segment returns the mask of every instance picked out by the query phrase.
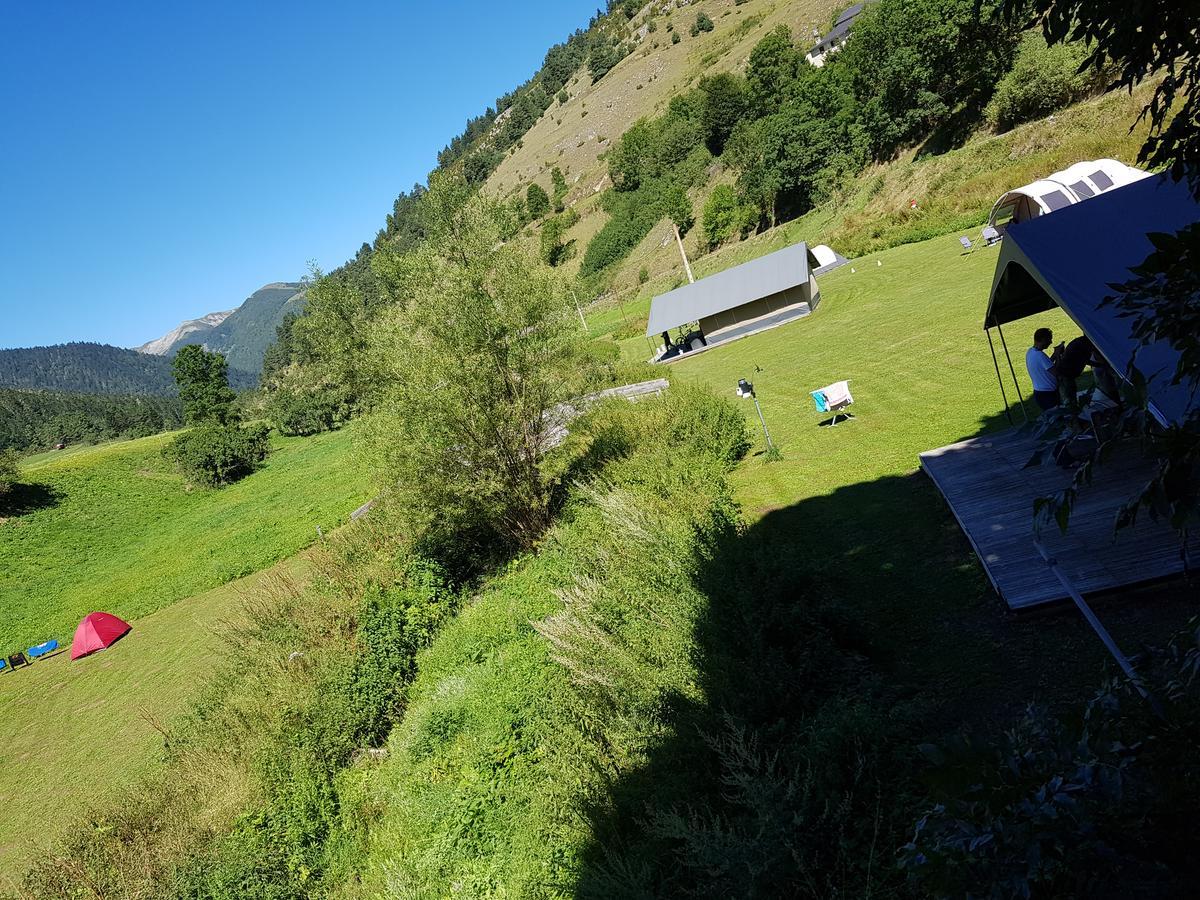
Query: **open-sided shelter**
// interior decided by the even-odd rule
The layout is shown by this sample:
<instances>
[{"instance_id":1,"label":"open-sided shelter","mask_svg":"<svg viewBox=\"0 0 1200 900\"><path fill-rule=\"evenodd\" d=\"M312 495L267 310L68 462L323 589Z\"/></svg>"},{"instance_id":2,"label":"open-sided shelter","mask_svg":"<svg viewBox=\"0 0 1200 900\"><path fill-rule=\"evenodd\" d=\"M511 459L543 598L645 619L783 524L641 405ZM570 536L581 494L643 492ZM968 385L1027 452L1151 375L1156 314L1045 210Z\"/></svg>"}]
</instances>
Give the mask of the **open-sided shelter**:
<instances>
[{"instance_id":1,"label":"open-sided shelter","mask_svg":"<svg viewBox=\"0 0 1200 900\"><path fill-rule=\"evenodd\" d=\"M654 298L651 305L647 334L652 337L695 322L709 343L722 341L807 314L817 307L820 297L816 281L812 274L807 243L799 243L718 273Z\"/></svg>"},{"instance_id":2,"label":"open-sided shelter","mask_svg":"<svg viewBox=\"0 0 1200 900\"><path fill-rule=\"evenodd\" d=\"M1147 381L1152 412L1163 424L1181 421L1199 402L1187 384L1172 384L1180 353L1167 342L1159 340L1143 345L1133 335L1133 320L1122 316L1120 307L1104 301L1115 294L1113 286L1133 280L1135 269L1154 251L1150 235L1156 233L1172 234L1200 220L1200 207L1186 184L1164 176L1153 176L1105 193L1087 203L1010 227L998 258L984 328L1001 330L1004 325L1058 306L1065 311L1117 373L1126 373L1132 365Z\"/></svg>"},{"instance_id":3,"label":"open-sided shelter","mask_svg":"<svg viewBox=\"0 0 1200 900\"><path fill-rule=\"evenodd\" d=\"M1093 161L1081 162L1025 186L1008 191L995 202L989 218L989 226L1001 228L1055 212L1116 189L1150 177L1150 173L1128 166L1118 161L1106 158Z\"/></svg>"}]
</instances>

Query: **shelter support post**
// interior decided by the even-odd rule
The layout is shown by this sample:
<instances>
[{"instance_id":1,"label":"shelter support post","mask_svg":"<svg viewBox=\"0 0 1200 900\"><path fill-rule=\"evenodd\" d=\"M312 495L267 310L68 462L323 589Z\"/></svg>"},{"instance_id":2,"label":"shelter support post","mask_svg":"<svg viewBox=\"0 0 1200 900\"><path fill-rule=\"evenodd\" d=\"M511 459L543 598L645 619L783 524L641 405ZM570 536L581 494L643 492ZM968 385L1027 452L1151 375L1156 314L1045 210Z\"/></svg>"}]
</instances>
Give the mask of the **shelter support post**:
<instances>
[{"instance_id":1,"label":"shelter support post","mask_svg":"<svg viewBox=\"0 0 1200 900\"><path fill-rule=\"evenodd\" d=\"M985 328L985 333L987 336L996 374L1001 392L1005 410L1006 417L1010 425L1015 425L1011 412L1006 392L998 364L998 359L994 347L994 343L990 334L990 329Z\"/></svg>"},{"instance_id":2,"label":"shelter support post","mask_svg":"<svg viewBox=\"0 0 1200 900\"><path fill-rule=\"evenodd\" d=\"M1034 540L1034 545L1050 570L1056 577L1101 641L1138 692L1150 705L1158 717L1164 717L1164 711L1158 699L1148 691L1126 656L1122 652L1113 638L1081 595L1058 565L1056 560L1039 540Z\"/></svg>"},{"instance_id":3,"label":"shelter support post","mask_svg":"<svg viewBox=\"0 0 1200 900\"><path fill-rule=\"evenodd\" d=\"M1025 407L1025 403L1013 365L1009 351L1006 344L1001 325L997 324L996 328L1001 340L1002 345L1014 384L1015 389L1019 400L1023 418L1025 422L1028 422L1028 414Z\"/></svg>"}]
</instances>

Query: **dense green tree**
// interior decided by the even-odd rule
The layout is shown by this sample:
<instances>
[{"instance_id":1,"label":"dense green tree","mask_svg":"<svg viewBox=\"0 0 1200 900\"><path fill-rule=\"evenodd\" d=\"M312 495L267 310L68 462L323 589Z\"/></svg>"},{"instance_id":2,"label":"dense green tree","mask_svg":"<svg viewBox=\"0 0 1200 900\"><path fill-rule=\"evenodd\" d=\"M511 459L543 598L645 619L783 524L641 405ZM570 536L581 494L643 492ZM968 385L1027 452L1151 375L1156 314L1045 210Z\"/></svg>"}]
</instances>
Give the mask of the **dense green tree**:
<instances>
[{"instance_id":1,"label":"dense green tree","mask_svg":"<svg viewBox=\"0 0 1200 900\"><path fill-rule=\"evenodd\" d=\"M748 230L753 227L758 215L757 210L752 206L743 202L733 187L727 184L722 184L715 187L705 204L702 217L702 231L705 245L711 250L740 232Z\"/></svg>"},{"instance_id":2,"label":"dense green tree","mask_svg":"<svg viewBox=\"0 0 1200 900\"><path fill-rule=\"evenodd\" d=\"M206 351L201 345L189 344L180 349L172 364L172 372L178 386L185 423L191 425L209 422L224 424L235 418L233 403L236 397L228 382L228 367L223 354Z\"/></svg>"},{"instance_id":3,"label":"dense green tree","mask_svg":"<svg viewBox=\"0 0 1200 900\"><path fill-rule=\"evenodd\" d=\"M673 184L668 187L662 202L663 211L679 229L681 235L686 234L694 224L694 216L693 205L684 188L677 184Z\"/></svg>"},{"instance_id":4,"label":"dense green tree","mask_svg":"<svg viewBox=\"0 0 1200 900\"><path fill-rule=\"evenodd\" d=\"M813 70L807 66L803 53L796 47L790 29L781 24L760 41L751 52L745 74L747 99L750 112L757 119L775 112L786 103L797 98L803 75Z\"/></svg>"},{"instance_id":5,"label":"dense green tree","mask_svg":"<svg viewBox=\"0 0 1200 900\"><path fill-rule=\"evenodd\" d=\"M882 0L869 6L855 22L853 37L833 62L849 68L851 88L861 106L859 114L875 157L886 158L907 142L925 138L960 109L982 111L996 84L1011 66L1018 39L1016 30L998 21L994 13L998 0Z\"/></svg>"},{"instance_id":6,"label":"dense green tree","mask_svg":"<svg viewBox=\"0 0 1200 900\"><path fill-rule=\"evenodd\" d=\"M726 143L735 128L746 117L747 107L745 81L736 75L726 72L700 80L699 87L703 100L701 123L707 147L713 155L718 156L723 152Z\"/></svg>"},{"instance_id":7,"label":"dense green tree","mask_svg":"<svg viewBox=\"0 0 1200 900\"><path fill-rule=\"evenodd\" d=\"M0 503L18 482L20 477L19 458L13 449L0 449Z\"/></svg>"},{"instance_id":8,"label":"dense green tree","mask_svg":"<svg viewBox=\"0 0 1200 900\"><path fill-rule=\"evenodd\" d=\"M526 192L526 210L530 220L538 220L543 218L551 209L550 199L546 192L541 186L534 182L529 185Z\"/></svg>"},{"instance_id":9,"label":"dense green tree","mask_svg":"<svg viewBox=\"0 0 1200 900\"><path fill-rule=\"evenodd\" d=\"M619 191L632 191L641 186L643 182L653 177L656 171L656 152L657 136L655 127L649 119L639 119L623 134L609 154L608 163L609 174L615 188Z\"/></svg>"},{"instance_id":10,"label":"dense green tree","mask_svg":"<svg viewBox=\"0 0 1200 900\"><path fill-rule=\"evenodd\" d=\"M214 488L234 482L253 472L269 454L269 427L260 424L246 427L206 420L176 438L163 449L163 453L192 484Z\"/></svg>"},{"instance_id":11,"label":"dense green tree","mask_svg":"<svg viewBox=\"0 0 1200 900\"><path fill-rule=\"evenodd\" d=\"M602 38L592 48L588 58L588 68L594 84L604 77L626 54L625 46L612 39Z\"/></svg>"},{"instance_id":12,"label":"dense green tree","mask_svg":"<svg viewBox=\"0 0 1200 900\"><path fill-rule=\"evenodd\" d=\"M394 299L372 337L372 349L381 366L382 394L370 427L370 442L386 483L403 514L418 528L437 520L490 530L523 547L535 540L548 522L550 493L541 471L541 460L558 406L572 394L578 330L569 326L572 309L562 284L518 242L503 243L500 238L507 212L496 202L478 193L461 205L434 195L455 193L455 184L436 178L429 188L435 220L422 247L396 260L390 285Z\"/></svg>"},{"instance_id":13,"label":"dense green tree","mask_svg":"<svg viewBox=\"0 0 1200 900\"><path fill-rule=\"evenodd\" d=\"M709 32L713 31L715 26L711 18L704 12L702 11L697 14L697 18L691 27L691 35L694 37L703 32Z\"/></svg>"},{"instance_id":14,"label":"dense green tree","mask_svg":"<svg viewBox=\"0 0 1200 900\"><path fill-rule=\"evenodd\" d=\"M552 267L557 267L571 257L574 247L574 240L564 241L565 234L579 219L578 213L573 209L547 219L542 227L540 238L540 251L542 260Z\"/></svg>"},{"instance_id":15,"label":"dense green tree","mask_svg":"<svg viewBox=\"0 0 1200 900\"><path fill-rule=\"evenodd\" d=\"M1002 78L986 111L988 123L998 130L1007 130L1020 123L1044 116L1081 98L1096 84L1096 74L1080 70L1088 53L1082 44L1073 43L1048 46L1040 33L1031 30L1024 37L1011 70Z\"/></svg>"},{"instance_id":16,"label":"dense green tree","mask_svg":"<svg viewBox=\"0 0 1200 900\"><path fill-rule=\"evenodd\" d=\"M556 166L551 170L552 188L552 204L556 213L561 213L564 208L564 201L569 188L562 170Z\"/></svg>"}]
</instances>

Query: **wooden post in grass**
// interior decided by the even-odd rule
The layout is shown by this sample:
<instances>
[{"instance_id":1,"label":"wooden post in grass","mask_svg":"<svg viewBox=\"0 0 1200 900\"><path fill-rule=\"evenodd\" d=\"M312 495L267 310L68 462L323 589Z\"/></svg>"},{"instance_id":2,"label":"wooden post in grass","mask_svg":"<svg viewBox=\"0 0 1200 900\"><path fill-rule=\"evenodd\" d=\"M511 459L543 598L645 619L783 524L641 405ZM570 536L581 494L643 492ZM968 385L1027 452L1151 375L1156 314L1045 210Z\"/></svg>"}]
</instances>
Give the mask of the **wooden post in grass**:
<instances>
[{"instance_id":1,"label":"wooden post in grass","mask_svg":"<svg viewBox=\"0 0 1200 900\"><path fill-rule=\"evenodd\" d=\"M690 283L694 283L695 281L691 267L682 243L682 240L678 225L673 223L674 234L682 257L686 273Z\"/></svg>"},{"instance_id":2,"label":"wooden post in grass","mask_svg":"<svg viewBox=\"0 0 1200 900\"><path fill-rule=\"evenodd\" d=\"M587 323L581 308L578 302L577 295L573 289L571 292L574 303L581 322L581 326L586 333L588 330Z\"/></svg>"}]
</instances>

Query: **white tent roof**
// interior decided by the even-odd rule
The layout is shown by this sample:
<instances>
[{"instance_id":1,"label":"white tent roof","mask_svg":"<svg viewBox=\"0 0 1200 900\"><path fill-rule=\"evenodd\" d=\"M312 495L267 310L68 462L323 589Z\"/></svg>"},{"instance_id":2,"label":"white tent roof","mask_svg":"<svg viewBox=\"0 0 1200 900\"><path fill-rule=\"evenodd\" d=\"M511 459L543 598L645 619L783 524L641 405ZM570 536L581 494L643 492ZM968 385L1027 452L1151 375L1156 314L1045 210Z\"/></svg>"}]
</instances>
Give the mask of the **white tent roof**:
<instances>
[{"instance_id":1,"label":"white tent roof","mask_svg":"<svg viewBox=\"0 0 1200 900\"><path fill-rule=\"evenodd\" d=\"M1149 177L1149 173L1134 168L1112 159L1104 159L1080 162L1028 185L1007 192L996 201L989 218L989 225L1006 224L1000 221L1004 213L1011 212L1011 221L1018 222L1048 214L1114 189Z\"/></svg>"}]
</instances>

